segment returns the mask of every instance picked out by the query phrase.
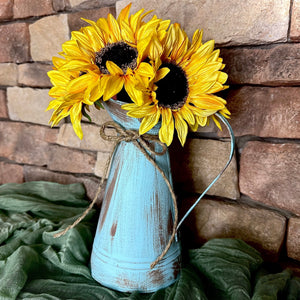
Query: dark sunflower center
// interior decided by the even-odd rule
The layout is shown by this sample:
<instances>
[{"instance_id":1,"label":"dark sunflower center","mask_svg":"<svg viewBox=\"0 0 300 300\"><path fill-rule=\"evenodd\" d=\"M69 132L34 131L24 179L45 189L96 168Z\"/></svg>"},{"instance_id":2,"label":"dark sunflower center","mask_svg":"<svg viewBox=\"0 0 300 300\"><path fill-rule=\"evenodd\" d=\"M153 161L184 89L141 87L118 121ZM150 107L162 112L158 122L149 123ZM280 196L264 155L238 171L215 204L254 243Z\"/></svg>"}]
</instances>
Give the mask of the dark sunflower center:
<instances>
[{"instance_id":1,"label":"dark sunflower center","mask_svg":"<svg viewBox=\"0 0 300 300\"><path fill-rule=\"evenodd\" d=\"M186 75L184 71L181 67L176 65L172 63L163 63L160 68L166 67L170 69L170 72L162 79L156 82L157 88L156 93L156 97L159 106L165 107L173 109L178 109L182 107L185 103L187 98L188 92L188 83Z\"/></svg>"},{"instance_id":2,"label":"dark sunflower center","mask_svg":"<svg viewBox=\"0 0 300 300\"><path fill-rule=\"evenodd\" d=\"M118 43L108 44L98 52L96 52L95 63L99 68L101 72L105 74L109 74L109 73L106 67L106 62L111 61L113 62L122 69L124 74L125 74L128 68L134 69L136 67L137 61L136 63L137 57L137 50L134 48L128 45L124 42L116 42Z\"/></svg>"}]
</instances>

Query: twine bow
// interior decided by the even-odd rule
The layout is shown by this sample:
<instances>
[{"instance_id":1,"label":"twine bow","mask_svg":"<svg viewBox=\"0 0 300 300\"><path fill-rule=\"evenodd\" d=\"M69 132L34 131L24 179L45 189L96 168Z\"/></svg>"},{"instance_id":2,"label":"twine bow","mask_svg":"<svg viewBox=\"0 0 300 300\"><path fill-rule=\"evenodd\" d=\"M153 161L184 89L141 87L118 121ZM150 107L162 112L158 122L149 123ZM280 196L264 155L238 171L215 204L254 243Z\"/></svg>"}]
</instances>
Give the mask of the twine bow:
<instances>
[{"instance_id":1,"label":"twine bow","mask_svg":"<svg viewBox=\"0 0 300 300\"><path fill-rule=\"evenodd\" d=\"M138 134L138 132L134 130L126 130L119 125L112 121L110 121L103 124L100 129L100 134L101 138L108 141L112 141L114 144L113 148L106 162L104 172L98 188L94 198L88 207L83 213L75 222L67 227L61 232L54 235L55 238L59 237L63 235L68 231L76 226L87 215L94 205L101 191L107 174L109 170L110 163L115 149L118 144L123 141L126 142L132 142L145 156L149 161L162 176L164 180L167 185L169 190L172 197L174 208L174 221L172 234L165 248L159 256L151 265L151 269L155 267L160 260L162 259L169 249L176 235L177 230L178 216L178 210L177 206L176 197L171 184L169 180L166 176L164 172L158 165L153 157L153 156L158 155L164 155L167 150L167 146L152 135L146 134L142 136ZM151 146L151 141L154 141L160 145L163 151L155 151ZM108 128L111 128L115 130L118 135L109 135L104 131Z\"/></svg>"}]
</instances>

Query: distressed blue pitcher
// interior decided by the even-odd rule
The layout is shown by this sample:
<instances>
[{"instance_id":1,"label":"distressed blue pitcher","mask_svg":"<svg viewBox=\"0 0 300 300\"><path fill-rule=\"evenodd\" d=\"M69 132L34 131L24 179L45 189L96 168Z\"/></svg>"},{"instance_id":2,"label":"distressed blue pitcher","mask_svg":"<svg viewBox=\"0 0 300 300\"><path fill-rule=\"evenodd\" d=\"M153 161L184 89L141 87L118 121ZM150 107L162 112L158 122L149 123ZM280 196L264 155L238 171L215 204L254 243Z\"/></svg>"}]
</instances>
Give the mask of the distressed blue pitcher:
<instances>
[{"instance_id":1,"label":"distressed blue pitcher","mask_svg":"<svg viewBox=\"0 0 300 300\"><path fill-rule=\"evenodd\" d=\"M166 287L176 281L180 272L180 243L174 240L166 254L152 270L150 266L164 250L171 237L174 223L174 208L172 197L165 181L162 176L139 149L131 142L122 141L116 146L112 159L105 192L91 256L91 270L93 278L104 286L123 292L138 291L148 293ZM140 125L140 120L126 116L126 111L121 109L122 102L115 100L110 100L104 103L106 109L114 121L125 129L138 130ZM169 155L168 151L162 155L155 155L154 159L157 164L164 172L172 185ZM155 126L149 133L157 136L159 128ZM155 148L160 149L160 145L156 143Z\"/></svg>"}]
</instances>

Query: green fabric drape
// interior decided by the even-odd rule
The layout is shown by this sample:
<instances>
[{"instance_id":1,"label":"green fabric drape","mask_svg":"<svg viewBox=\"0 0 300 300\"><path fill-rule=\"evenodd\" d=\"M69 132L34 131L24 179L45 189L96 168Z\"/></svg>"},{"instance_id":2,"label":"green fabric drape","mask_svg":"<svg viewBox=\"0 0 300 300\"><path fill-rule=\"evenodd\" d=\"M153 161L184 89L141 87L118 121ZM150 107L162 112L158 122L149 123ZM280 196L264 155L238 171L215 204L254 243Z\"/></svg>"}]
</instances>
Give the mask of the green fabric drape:
<instances>
[{"instance_id":1,"label":"green fabric drape","mask_svg":"<svg viewBox=\"0 0 300 300\"><path fill-rule=\"evenodd\" d=\"M241 300L246 299L264 300L271 299L300 299L300 279L293 276L291 272L286 270L275 272L271 272L265 265L259 253L242 241L233 239L217 239L209 241L199 249L190 250L183 265L182 272L179 280L171 286L151 294L141 294L137 292L131 294L117 292L102 286L92 279L89 267L89 258L98 216L95 210L91 211L83 221L60 238L53 238L54 234L73 222L85 209L89 203L85 197L85 190L81 184L64 185L47 182L29 182L22 184L5 184L0 187L0 299L44 299L56 300L61 299L139 299L146 300L216 299L220 300L225 299Z\"/></svg>"}]
</instances>

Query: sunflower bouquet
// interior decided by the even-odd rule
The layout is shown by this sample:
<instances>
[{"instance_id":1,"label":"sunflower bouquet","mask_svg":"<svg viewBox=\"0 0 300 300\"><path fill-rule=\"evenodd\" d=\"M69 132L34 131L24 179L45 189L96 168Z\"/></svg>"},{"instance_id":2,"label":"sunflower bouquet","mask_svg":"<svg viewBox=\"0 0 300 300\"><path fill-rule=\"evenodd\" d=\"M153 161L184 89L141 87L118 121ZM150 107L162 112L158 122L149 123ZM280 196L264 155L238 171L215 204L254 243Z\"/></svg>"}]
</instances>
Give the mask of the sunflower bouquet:
<instances>
[{"instance_id":1,"label":"sunflower bouquet","mask_svg":"<svg viewBox=\"0 0 300 300\"><path fill-rule=\"evenodd\" d=\"M230 114L226 107L226 101L214 94L227 88L224 84L227 79L227 74L221 71L224 67L222 60L219 56L220 50L214 50L214 40L202 43L202 31L196 30L191 41L178 23L170 24L170 20L163 20L154 15L147 23L144 19L151 11L145 13L143 9L129 16L130 4L120 12L117 20L110 14L105 18L101 18L96 22L84 19L89 25L71 33L71 39L62 45L61 57L53 57L54 68L48 74L53 85L48 94L53 98L47 109L54 109L50 122L52 126L57 124L64 118L69 116L75 132L79 138L83 138L81 123L83 116L88 117L89 106L94 105L98 109L103 108L102 101L106 101L112 98L123 101L122 109L126 110L129 117L140 119L139 135L144 135L156 125L160 126L159 133L159 140L169 146L172 142L175 130L182 145L185 143L189 128L193 131L197 130L199 126L206 126L211 118L219 128L221 126L215 116L217 112L227 118Z\"/></svg>"}]
</instances>

